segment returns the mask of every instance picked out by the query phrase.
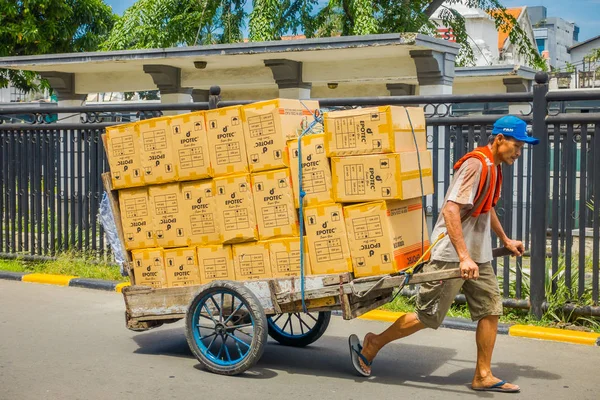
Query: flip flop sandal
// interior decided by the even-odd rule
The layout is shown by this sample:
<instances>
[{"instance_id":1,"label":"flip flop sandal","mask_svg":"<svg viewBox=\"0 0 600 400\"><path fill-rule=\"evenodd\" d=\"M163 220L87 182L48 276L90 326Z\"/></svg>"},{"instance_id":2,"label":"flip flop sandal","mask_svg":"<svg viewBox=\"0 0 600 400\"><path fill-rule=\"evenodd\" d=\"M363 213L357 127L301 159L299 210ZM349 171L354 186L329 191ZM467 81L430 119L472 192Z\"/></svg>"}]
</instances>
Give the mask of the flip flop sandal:
<instances>
[{"instance_id":1,"label":"flip flop sandal","mask_svg":"<svg viewBox=\"0 0 600 400\"><path fill-rule=\"evenodd\" d=\"M369 377L370 373L365 372L361 367L359 360L362 360L365 365L369 367L371 366L372 362L368 361L365 356L361 353L363 349L361 345L358 337L353 333L349 338L349 347L351 359L353 365L356 371L360 374L365 377Z\"/></svg>"},{"instance_id":2,"label":"flip flop sandal","mask_svg":"<svg viewBox=\"0 0 600 400\"><path fill-rule=\"evenodd\" d=\"M501 381L496 383L496 384L486 387L476 388L472 387L473 390L478 391L503 392L504 393L516 393L520 392L520 389L504 389L501 387L507 383L507 382L503 380Z\"/></svg>"}]
</instances>

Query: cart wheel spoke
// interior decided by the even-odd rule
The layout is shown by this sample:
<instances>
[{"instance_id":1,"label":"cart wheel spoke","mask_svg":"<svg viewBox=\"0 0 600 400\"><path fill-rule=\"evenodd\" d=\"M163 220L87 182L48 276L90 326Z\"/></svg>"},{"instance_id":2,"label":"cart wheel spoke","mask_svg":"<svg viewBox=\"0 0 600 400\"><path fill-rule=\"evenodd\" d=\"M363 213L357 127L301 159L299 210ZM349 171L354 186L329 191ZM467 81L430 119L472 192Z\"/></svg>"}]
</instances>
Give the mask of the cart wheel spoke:
<instances>
[{"instance_id":1,"label":"cart wheel spoke","mask_svg":"<svg viewBox=\"0 0 600 400\"><path fill-rule=\"evenodd\" d=\"M246 332L240 329L238 329L237 332L243 333L245 335L251 338L253 338L253 335Z\"/></svg>"},{"instance_id":2,"label":"cart wheel spoke","mask_svg":"<svg viewBox=\"0 0 600 400\"><path fill-rule=\"evenodd\" d=\"M250 345L234 335L233 333L229 333L226 335L230 337L237 343L238 343L242 344L248 348L250 348Z\"/></svg>"},{"instance_id":3,"label":"cart wheel spoke","mask_svg":"<svg viewBox=\"0 0 600 400\"><path fill-rule=\"evenodd\" d=\"M224 351L225 349L225 353L229 362L233 361L232 360L232 359L229 352L228 348L225 344Z\"/></svg>"},{"instance_id":4,"label":"cart wheel spoke","mask_svg":"<svg viewBox=\"0 0 600 400\"><path fill-rule=\"evenodd\" d=\"M214 319L212 314L206 303L204 303L203 307L207 312L209 317L215 325L219 322Z\"/></svg>"},{"instance_id":5,"label":"cart wheel spoke","mask_svg":"<svg viewBox=\"0 0 600 400\"><path fill-rule=\"evenodd\" d=\"M226 343L227 337L224 337L222 341L221 346L217 355L216 354L216 358L220 358L222 352L224 348L225 346L226 348Z\"/></svg>"},{"instance_id":6,"label":"cart wheel spoke","mask_svg":"<svg viewBox=\"0 0 600 400\"><path fill-rule=\"evenodd\" d=\"M299 312L280 314L268 318L267 320L269 327L269 335L281 344L289 346L302 347L309 345L318 339L322 336L329 323L331 314L328 312L320 312L312 314ZM298 320L296 328L294 326L296 318ZM280 320L283 315L284 319Z\"/></svg>"},{"instance_id":7,"label":"cart wheel spoke","mask_svg":"<svg viewBox=\"0 0 600 400\"><path fill-rule=\"evenodd\" d=\"M229 325L228 329L235 329L240 330L242 328L246 327L253 326L253 323L248 323L246 324L230 326Z\"/></svg>"},{"instance_id":8,"label":"cart wheel spoke","mask_svg":"<svg viewBox=\"0 0 600 400\"><path fill-rule=\"evenodd\" d=\"M316 322L318 322L318 319L313 316L312 314L308 313L305 314L308 316Z\"/></svg>"},{"instance_id":9,"label":"cart wheel spoke","mask_svg":"<svg viewBox=\"0 0 600 400\"><path fill-rule=\"evenodd\" d=\"M300 315L298 315L298 316L300 323L301 328L303 324L305 327L306 325L306 327L309 332L312 328L304 321Z\"/></svg>"},{"instance_id":10,"label":"cart wheel spoke","mask_svg":"<svg viewBox=\"0 0 600 400\"><path fill-rule=\"evenodd\" d=\"M206 336L200 337L200 340L204 340L216 335L216 333L211 333L211 334Z\"/></svg>"},{"instance_id":11,"label":"cart wheel spoke","mask_svg":"<svg viewBox=\"0 0 600 400\"><path fill-rule=\"evenodd\" d=\"M213 297L212 295L210 298L212 302L218 311L221 318L217 321L215 322L217 323L222 321L222 312L220 308L217 303Z\"/></svg>"},{"instance_id":12,"label":"cart wheel spoke","mask_svg":"<svg viewBox=\"0 0 600 400\"><path fill-rule=\"evenodd\" d=\"M236 348L238 352L240 358L243 358L245 354L243 353L242 352L238 342L236 341L234 341Z\"/></svg>"},{"instance_id":13,"label":"cart wheel spoke","mask_svg":"<svg viewBox=\"0 0 600 400\"><path fill-rule=\"evenodd\" d=\"M206 347L207 352L211 354L213 353L210 350L211 348L218 336L216 334L215 337L211 340L210 344Z\"/></svg>"},{"instance_id":14,"label":"cart wheel spoke","mask_svg":"<svg viewBox=\"0 0 600 400\"><path fill-rule=\"evenodd\" d=\"M288 317L285 324L284 325L282 329L282 331L286 331L285 330L287 326L289 322L290 324L291 318L291 314L288 314Z\"/></svg>"},{"instance_id":15,"label":"cart wheel spoke","mask_svg":"<svg viewBox=\"0 0 600 400\"><path fill-rule=\"evenodd\" d=\"M220 321L222 322L224 318L223 316L224 300L224 295L225 295L222 291L221 296L221 306L219 310L220 314Z\"/></svg>"},{"instance_id":16,"label":"cart wheel spoke","mask_svg":"<svg viewBox=\"0 0 600 400\"><path fill-rule=\"evenodd\" d=\"M279 314L273 321L273 323L275 323L285 314Z\"/></svg>"},{"instance_id":17,"label":"cart wheel spoke","mask_svg":"<svg viewBox=\"0 0 600 400\"><path fill-rule=\"evenodd\" d=\"M202 313L198 316L200 316L200 318L204 318L209 320L214 323L215 322L213 318L209 315L207 315Z\"/></svg>"},{"instance_id":18,"label":"cart wheel spoke","mask_svg":"<svg viewBox=\"0 0 600 400\"><path fill-rule=\"evenodd\" d=\"M299 314L300 313L296 314L297 319L298 317L300 329L301 330L301 334L304 335L304 331L302 318L301 318Z\"/></svg>"},{"instance_id":19,"label":"cart wheel spoke","mask_svg":"<svg viewBox=\"0 0 600 400\"><path fill-rule=\"evenodd\" d=\"M234 310L231 314L223 323L225 326L228 323L235 314L236 313L244 306L244 303L240 303L240 304L235 311Z\"/></svg>"}]
</instances>

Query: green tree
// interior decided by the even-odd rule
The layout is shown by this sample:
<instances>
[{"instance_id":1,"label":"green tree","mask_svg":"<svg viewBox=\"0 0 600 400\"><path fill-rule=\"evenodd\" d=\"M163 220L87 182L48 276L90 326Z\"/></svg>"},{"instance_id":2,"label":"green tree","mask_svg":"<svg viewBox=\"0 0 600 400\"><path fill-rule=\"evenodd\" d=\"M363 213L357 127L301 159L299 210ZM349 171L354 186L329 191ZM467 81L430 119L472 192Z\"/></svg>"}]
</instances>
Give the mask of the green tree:
<instances>
[{"instance_id":1,"label":"green tree","mask_svg":"<svg viewBox=\"0 0 600 400\"><path fill-rule=\"evenodd\" d=\"M107 40L100 46L104 50L113 50L155 48L182 46L191 46L197 44L228 43L241 41L243 37L242 33L243 23L246 16L244 9L245 0L139 0L131 7L125 11L123 17L119 19Z\"/></svg>"},{"instance_id":2,"label":"green tree","mask_svg":"<svg viewBox=\"0 0 600 400\"><path fill-rule=\"evenodd\" d=\"M472 7L478 7L489 13L500 31L508 32L510 40L516 44L518 51L528 57L531 64L539 68L545 68L545 63L514 17L507 13L500 0L382 0L260 0L251 0L252 10L248 16L244 10L248 0L140 0L130 8L116 25L108 40L102 45L105 50L136 48L154 48L201 44L240 42L242 38L242 32L247 20L250 41L278 40L282 35L302 32L308 37L325 37L339 35L361 35L381 33L419 32L434 35L438 27L430 18L437 12L443 26L453 29L457 42L462 45L459 61L462 65L470 65L474 58L465 26L465 19L452 7L460 3Z\"/></svg>"},{"instance_id":3,"label":"green tree","mask_svg":"<svg viewBox=\"0 0 600 400\"><path fill-rule=\"evenodd\" d=\"M90 51L98 49L99 44L103 42L111 31L116 18L110 7L101 0L6 0L0 2L0 56L19 56L58 53ZM26 92L48 87L44 82L40 82L36 73L27 71L0 70L0 87L6 87L10 81L17 88Z\"/></svg>"},{"instance_id":4,"label":"green tree","mask_svg":"<svg viewBox=\"0 0 600 400\"><path fill-rule=\"evenodd\" d=\"M334 34L349 35L356 34L418 32L434 35L438 27L430 18L437 13L442 25L452 29L457 42L462 45L458 63L462 65L469 65L473 63L474 57L465 25L465 19L453 6L460 4L470 7L479 8L487 12L494 20L496 27L499 31L508 32L511 42L515 44L519 52L524 55L532 65L540 69L545 69L546 65L526 33L519 25L514 17L507 13L505 8L499 0L437 0L433 1L421 0L375 0L371 1L363 0L331 0L315 15L315 22L311 30L307 30L307 36L311 37L330 36Z\"/></svg>"}]
</instances>

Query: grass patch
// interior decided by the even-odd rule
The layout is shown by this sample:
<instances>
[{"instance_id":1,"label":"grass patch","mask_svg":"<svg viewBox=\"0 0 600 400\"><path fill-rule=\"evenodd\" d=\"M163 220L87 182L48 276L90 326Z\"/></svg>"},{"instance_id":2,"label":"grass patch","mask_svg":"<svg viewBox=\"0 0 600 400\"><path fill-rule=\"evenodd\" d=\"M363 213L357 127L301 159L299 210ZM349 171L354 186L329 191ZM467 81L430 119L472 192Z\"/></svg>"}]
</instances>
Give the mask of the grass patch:
<instances>
[{"instance_id":1,"label":"grass patch","mask_svg":"<svg viewBox=\"0 0 600 400\"><path fill-rule=\"evenodd\" d=\"M43 262L32 262L20 260L4 260L0 259L0 270L7 271L16 272L39 273L78 276L76 277L119 281L128 281L128 277L122 277L118 267L100 262L94 259L80 255L70 254L62 254L55 261Z\"/></svg>"}]
</instances>

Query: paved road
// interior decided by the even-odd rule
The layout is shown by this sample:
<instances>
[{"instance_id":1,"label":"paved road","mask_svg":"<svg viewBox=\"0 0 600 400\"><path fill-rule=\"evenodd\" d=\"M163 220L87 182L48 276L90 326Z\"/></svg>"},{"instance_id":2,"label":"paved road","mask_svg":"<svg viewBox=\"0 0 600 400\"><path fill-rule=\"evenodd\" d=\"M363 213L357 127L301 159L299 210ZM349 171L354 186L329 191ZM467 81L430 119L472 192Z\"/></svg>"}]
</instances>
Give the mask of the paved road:
<instances>
[{"instance_id":1,"label":"paved road","mask_svg":"<svg viewBox=\"0 0 600 400\"><path fill-rule=\"evenodd\" d=\"M0 400L50 399L54 400L133 399L320 399L390 399L395 398L448 399L462 398L569 399L599 399L600 395L598 381L600 348L499 336L494 365L496 374L522 386L522 393L517 395L477 393L468 389L475 356L474 333L445 329L426 331L389 346L374 364L374 377L363 379L355 376L350 365L346 342L347 336L353 332L363 335L370 330L381 331L387 324L360 320L344 321L335 316L325 336L312 346L304 349L287 348L270 341L262 359L252 371L240 377L224 377L202 371L186 345L182 322L143 333L129 332L124 326L122 297L118 294L74 288L50 286L0 280Z\"/></svg>"}]
</instances>

